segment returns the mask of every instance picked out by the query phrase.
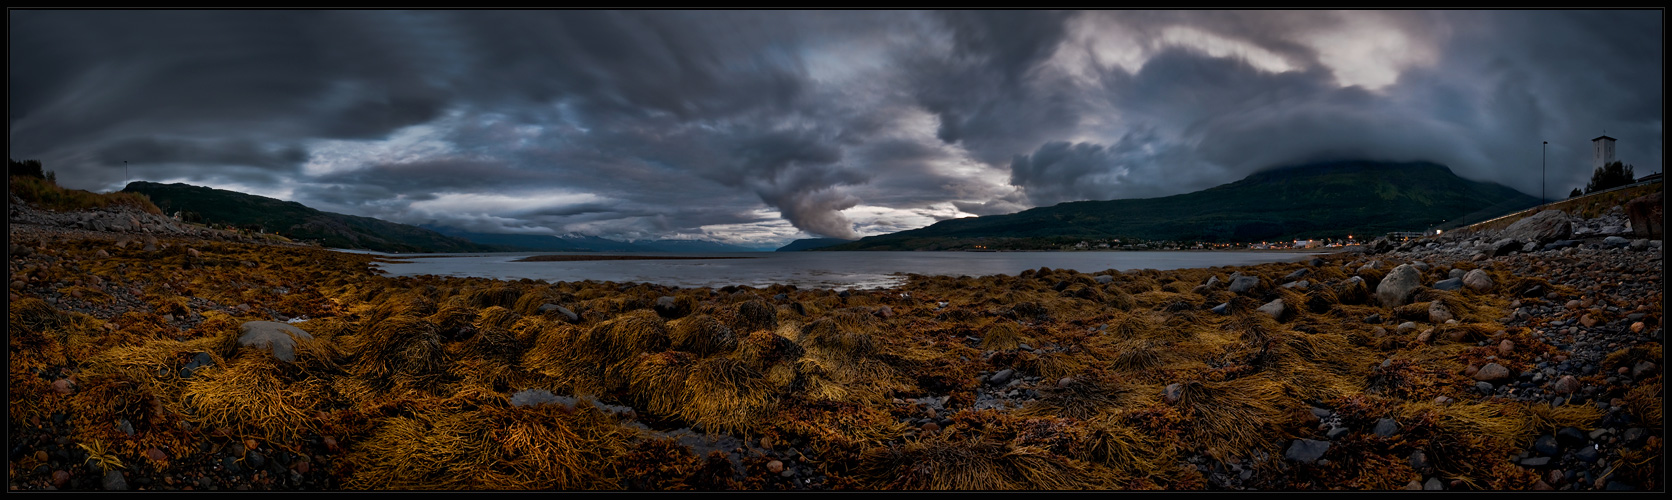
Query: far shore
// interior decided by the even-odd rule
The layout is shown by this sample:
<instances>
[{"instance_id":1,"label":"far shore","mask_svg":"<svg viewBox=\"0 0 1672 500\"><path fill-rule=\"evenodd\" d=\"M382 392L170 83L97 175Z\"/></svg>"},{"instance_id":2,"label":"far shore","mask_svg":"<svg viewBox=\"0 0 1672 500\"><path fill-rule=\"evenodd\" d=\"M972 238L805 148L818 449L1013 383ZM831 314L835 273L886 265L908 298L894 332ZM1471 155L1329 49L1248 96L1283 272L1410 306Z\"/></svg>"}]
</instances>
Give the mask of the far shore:
<instances>
[{"instance_id":1,"label":"far shore","mask_svg":"<svg viewBox=\"0 0 1672 500\"><path fill-rule=\"evenodd\" d=\"M704 260L727 259L747 259L756 257L730 256L665 256L643 255L535 255L512 261L513 262L557 262L580 261L612 261L635 260Z\"/></svg>"}]
</instances>

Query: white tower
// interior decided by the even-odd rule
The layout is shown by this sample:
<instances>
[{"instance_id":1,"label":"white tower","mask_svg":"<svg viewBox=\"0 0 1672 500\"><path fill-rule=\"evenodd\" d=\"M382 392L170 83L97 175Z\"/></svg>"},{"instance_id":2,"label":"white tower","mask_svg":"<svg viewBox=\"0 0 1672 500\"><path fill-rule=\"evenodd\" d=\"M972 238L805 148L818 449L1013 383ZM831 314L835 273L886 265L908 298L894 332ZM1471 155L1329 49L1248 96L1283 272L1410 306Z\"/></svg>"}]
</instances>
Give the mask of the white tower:
<instances>
[{"instance_id":1,"label":"white tower","mask_svg":"<svg viewBox=\"0 0 1672 500\"><path fill-rule=\"evenodd\" d=\"M1615 140L1617 139L1604 135L1593 139L1593 168L1601 168L1615 161Z\"/></svg>"}]
</instances>

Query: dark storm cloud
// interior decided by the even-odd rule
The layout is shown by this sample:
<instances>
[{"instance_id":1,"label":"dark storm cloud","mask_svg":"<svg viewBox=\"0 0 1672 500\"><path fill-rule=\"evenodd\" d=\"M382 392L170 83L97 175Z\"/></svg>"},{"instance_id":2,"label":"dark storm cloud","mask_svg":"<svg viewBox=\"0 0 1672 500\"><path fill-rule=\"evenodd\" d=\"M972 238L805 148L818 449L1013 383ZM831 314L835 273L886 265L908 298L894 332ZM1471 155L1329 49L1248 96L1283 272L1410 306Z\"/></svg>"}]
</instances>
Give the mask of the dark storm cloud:
<instances>
[{"instance_id":1,"label":"dark storm cloud","mask_svg":"<svg viewBox=\"0 0 1672 500\"><path fill-rule=\"evenodd\" d=\"M422 193L444 188L455 190L475 191L509 185L536 185L550 183L554 177L548 172L515 168L499 162L459 159L437 158L408 163L372 165L358 170L316 176L314 181L319 183L364 186L380 186L392 192L407 192Z\"/></svg>"},{"instance_id":2,"label":"dark storm cloud","mask_svg":"<svg viewBox=\"0 0 1672 500\"><path fill-rule=\"evenodd\" d=\"M1117 141L1085 143L1052 142L1012 161L1012 179L1036 205L1079 199L1146 197L1185 192L1233 181L1261 169L1304 162L1357 158L1398 161L1425 160L1442 162L1464 177L1502 183L1535 195L1539 190L1539 142L1551 139L1549 154L1551 193L1563 193L1589 176L1590 140L1606 129L1630 134L1635 141L1621 140L1619 158L1660 163L1661 89L1659 44L1661 28L1656 14L1621 12L1459 13L1443 20L1429 14L1389 17L1386 21L1418 36L1444 34L1450 41L1440 46L1432 63L1414 65L1386 88L1341 87L1315 51L1271 38L1275 28L1294 24L1259 16L1229 28L1221 14L1197 17L1169 13L1123 20L1120 24L1154 32L1172 22L1256 44L1283 57L1297 69L1278 73L1255 67L1244 58L1212 56L1197 48L1176 47L1155 52L1134 74L1106 68L1101 89L1131 128L1158 131L1137 142L1129 131Z\"/></svg>"},{"instance_id":3,"label":"dark storm cloud","mask_svg":"<svg viewBox=\"0 0 1672 500\"><path fill-rule=\"evenodd\" d=\"M939 18L952 35L950 52L913 54L905 59L913 71L909 79L915 84L917 104L937 115L940 124L935 134L945 143L960 143L988 163L1000 163L1018 150L1029 148L1038 137L1047 137L1073 128L1078 122L1078 98L1049 72L1041 73L1039 67L1061 43L1069 13L1024 11L942 12Z\"/></svg>"},{"instance_id":4,"label":"dark storm cloud","mask_svg":"<svg viewBox=\"0 0 1672 500\"><path fill-rule=\"evenodd\" d=\"M107 164L119 164L125 161L137 164L153 164L176 163L204 165L226 165L249 166L278 171L282 173L295 171L307 157L307 152L299 146L274 146L247 140L186 140L145 137L133 137L112 143L96 152L98 159Z\"/></svg>"},{"instance_id":5,"label":"dark storm cloud","mask_svg":"<svg viewBox=\"0 0 1672 500\"><path fill-rule=\"evenodd\" d=\"M72 188L116 189L128 160L135 178L248 187L328 210L476 230L545 234L573 232L621 237L717 236L703 227L725 227L738 240L781 241L795 233L849 238L967 213L989 215L1071 200L1164 196L1229 183L1261 169L1315 160L1354 158L1440 161L1466 177L1538 192L1539 143L1548 139L1549 192L1562 193L1588 180L1592 136L1619 137L1619 157L1648 174L1662 163L1663 22L1660 11L1111 11L841 12L651 11L13 11L9 27L11 156L40 159Z\"/></svg>"}]
</instances>

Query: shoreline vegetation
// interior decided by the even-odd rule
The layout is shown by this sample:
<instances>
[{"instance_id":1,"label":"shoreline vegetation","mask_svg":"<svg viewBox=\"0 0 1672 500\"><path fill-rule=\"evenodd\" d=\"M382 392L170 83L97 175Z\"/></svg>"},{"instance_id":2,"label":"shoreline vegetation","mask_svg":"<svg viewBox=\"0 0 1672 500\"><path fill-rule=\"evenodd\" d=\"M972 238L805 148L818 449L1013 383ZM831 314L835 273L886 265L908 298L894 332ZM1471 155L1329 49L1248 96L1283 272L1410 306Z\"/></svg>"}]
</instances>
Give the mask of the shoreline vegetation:
<instances>
[{"instance_id":1,"label":"shoreline vegetation","mask_svg":"<svg viewBox=\"0 0 1672 500\"><path fill-rule=\"evenodd\" d=\"M1455 235L1289 262L1165 271L1035 269L1002 277L911 276L898 288L857 291L769 287L676 288L651 284L378 276L375 256L258 241L248 236L184 226L142 210L112 205L73 215L44 212L13 198L9 225L8 382L9 490L1279 490L1664 490L1662 354L1663 252L1658 240L1616 241L1597 234L1526 246L1504 234ZM106 217L133 223L105 228Z\"/></svg>"}]
</instances>

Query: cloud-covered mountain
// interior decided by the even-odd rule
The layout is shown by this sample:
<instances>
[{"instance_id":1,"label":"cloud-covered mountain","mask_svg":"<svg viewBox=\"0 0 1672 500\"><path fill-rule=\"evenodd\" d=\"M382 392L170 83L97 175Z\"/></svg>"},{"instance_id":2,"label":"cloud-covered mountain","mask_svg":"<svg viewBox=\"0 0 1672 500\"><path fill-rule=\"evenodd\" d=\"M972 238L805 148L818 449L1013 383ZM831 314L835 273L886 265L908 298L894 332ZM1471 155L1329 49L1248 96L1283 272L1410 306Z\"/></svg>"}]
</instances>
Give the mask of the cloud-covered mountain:
<instances>
[{"instance_id":1,"label":"cloud-covered mountain","mask_svg":"<svg viewBox=\"0 0 1672 500\"><path fill-rule=\"evenodd\" d=\"M1184 242L1251 242L1317 238L1344 239L1353 235L1362 240L1397 231L1423 231L1482 221L1535 205L1539 200L1499 184L1472 181L1456 176L1447 167L1429 162L1394 163L1363 161L1338 161L1285 167L1257 173L1240 180L1197 192L1155 198L1070 202L1009 214L943 221L924 228L865 238L853 243L824 248L828 250L899 250L1001 248L1053 248L1080 240L1107 242L1116 239L1166 240Z\"/></svg>"}]
</instances>

